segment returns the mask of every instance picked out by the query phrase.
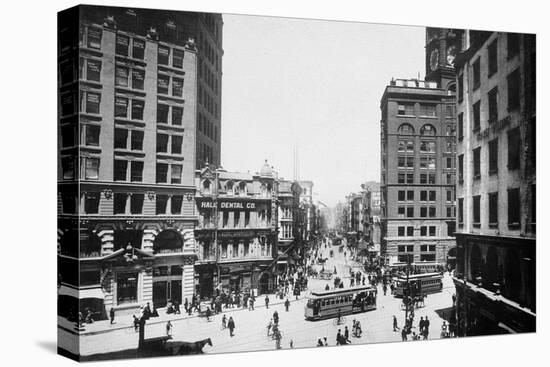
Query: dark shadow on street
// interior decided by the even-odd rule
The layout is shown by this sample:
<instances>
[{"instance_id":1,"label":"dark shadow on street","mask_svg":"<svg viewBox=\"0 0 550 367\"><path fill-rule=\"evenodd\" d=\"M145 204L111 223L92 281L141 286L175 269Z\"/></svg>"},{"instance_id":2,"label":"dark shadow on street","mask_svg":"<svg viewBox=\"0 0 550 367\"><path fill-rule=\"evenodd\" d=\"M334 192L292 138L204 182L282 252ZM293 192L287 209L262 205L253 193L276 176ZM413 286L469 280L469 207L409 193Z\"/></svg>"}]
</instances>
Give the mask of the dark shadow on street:
<instances>
[{"instance_id":1,"label":"dark shadow on street","mask_svg":"<svg viewBox=\"0 0 550 367\"><path fill-rule=\"evenodd\" d=\"M452 315L453 309L452 305L451 307L444 308L436 310L435 311L439 317L440 317L448 322L450 322Z\"/></svg>"}]
</instances>

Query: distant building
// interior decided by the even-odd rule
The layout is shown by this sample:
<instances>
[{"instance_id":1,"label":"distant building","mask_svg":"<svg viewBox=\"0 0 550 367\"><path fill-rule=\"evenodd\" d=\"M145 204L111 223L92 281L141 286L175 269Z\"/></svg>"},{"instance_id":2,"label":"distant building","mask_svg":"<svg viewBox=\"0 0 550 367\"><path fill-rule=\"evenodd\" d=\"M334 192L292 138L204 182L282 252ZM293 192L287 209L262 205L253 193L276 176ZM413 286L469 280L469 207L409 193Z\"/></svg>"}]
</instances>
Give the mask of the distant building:
<instances>
[{"instance_id":1,"label":"distant building","mask_svg":"<svg viewBox=\"0 0 550 367\"><path fill-rule=\"evenodd\" d=\"M426 35L426 80L404 79L392 80L385 90L381 100L381 187L382 197L381 220L382 252L390 264L403 264L409 260L417 264L425 264L427 268L446 264L449 257L448 251L456 244L452 236L455 230L455 146L456 142L455 129L455 96L456 84L454 76L453 61L460 38L460 30L428 28Z\"/></svg>"},{"instance_id":2,"label":"distant building","mask_svg":"<svg viewBox=\"0 0 550 367\"><path fill-rule=\"evenodd\" d=\"M465 31L462 50L457 59L458 94L457 101L458 125L457 166L458 173L457 192L457 266L455 280L457 291L457 313L460 335L488 335L499 333L534 332L536 328L536 52L535 35L496 32Z\"/></svg>"},{"instance_id":3,"label":"distant building","mask_svg":"<svg viewBox=\"0 0 550 367\"><path fill-rule=\"evenodd\" d=\"M369 190L370 192L370 198L371 215L375 216L379 216L380 214L380 202L381 196L380 187L380 183L375 181L368 181L363 184L365 190Z\"/></svg>"}]
</instances>

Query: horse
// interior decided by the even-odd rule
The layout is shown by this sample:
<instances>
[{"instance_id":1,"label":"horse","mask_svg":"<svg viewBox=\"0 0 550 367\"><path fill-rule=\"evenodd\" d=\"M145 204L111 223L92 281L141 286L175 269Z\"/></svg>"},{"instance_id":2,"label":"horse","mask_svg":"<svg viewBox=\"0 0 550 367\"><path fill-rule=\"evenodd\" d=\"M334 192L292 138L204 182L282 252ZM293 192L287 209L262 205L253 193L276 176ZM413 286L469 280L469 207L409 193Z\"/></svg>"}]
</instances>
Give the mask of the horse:
<instances>
[{"instance_id":1,"label":"horse","mask_svg":"<svg viewBox=\"0 0 550 367\"><path fill-rule=\"evenodd\" d=\"M174 345L172 349L174 355L202 354L203 354L202 348L203 349L205 345L213 346L211 339L207 337L207 339L200 340L195 342L181 342L173 343Z\"/></svg>"}]
</instances>

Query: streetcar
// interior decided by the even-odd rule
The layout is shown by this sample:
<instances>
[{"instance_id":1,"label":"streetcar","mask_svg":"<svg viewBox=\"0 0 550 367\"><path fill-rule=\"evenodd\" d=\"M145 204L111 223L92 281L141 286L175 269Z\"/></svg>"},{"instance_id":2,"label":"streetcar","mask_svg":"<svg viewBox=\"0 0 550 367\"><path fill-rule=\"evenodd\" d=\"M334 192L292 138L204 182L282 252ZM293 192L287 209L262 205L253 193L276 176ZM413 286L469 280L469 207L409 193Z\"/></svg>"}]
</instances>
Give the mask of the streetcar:
<instances>
[{"instance_id":1,"label":"streetcar","mask_svg":"<svg viewBox=\"0 0 550 367\"><path fill-rule=\"evenodd\" d=\"M376 309L376 303L377 289L372 286L358 286L349 288L341 288L324 291L312 291L305 307L305 316L306 320L316 320L326 318L337 317L339 309L341 315L363 312Z\"/></svg>"},{"instance_id":2,"label":"streetcar","mask_svg":"<svg viewBox=\"0 0 550 367\"><path fill-rule=\"evenodd\" d=\"M414 297L442 291L443 286L442 281L442 275L439 273L426 273L422 274L414 274L409 276L410 297ZM403 297L404 293L406 293L407 285L407 276L401 276L396 279L394 295L397 297Z\"/></svg>"}]
</instances>

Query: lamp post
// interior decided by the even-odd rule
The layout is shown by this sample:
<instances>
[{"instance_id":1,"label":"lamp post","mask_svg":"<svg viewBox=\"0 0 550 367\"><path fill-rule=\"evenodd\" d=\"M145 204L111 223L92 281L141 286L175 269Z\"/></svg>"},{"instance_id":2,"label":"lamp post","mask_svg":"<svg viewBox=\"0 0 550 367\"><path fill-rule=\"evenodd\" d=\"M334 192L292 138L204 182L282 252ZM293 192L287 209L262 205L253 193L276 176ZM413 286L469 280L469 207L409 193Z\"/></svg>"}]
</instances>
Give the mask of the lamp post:
<instances>
[{"instance_id":1,"label":"lamp post","mask_svg":"<svg viewBox=\"0 0 550 367\"><path fill-rule=\"evenodd\" d=\"M407 254L406 278L406 282L407 296L405 304L405 325L406 325L408 318L409 305L413 302L410 302L411 298L410 283L409 279L411 264L411 254Z\"/></svg>"}]
</instances>

